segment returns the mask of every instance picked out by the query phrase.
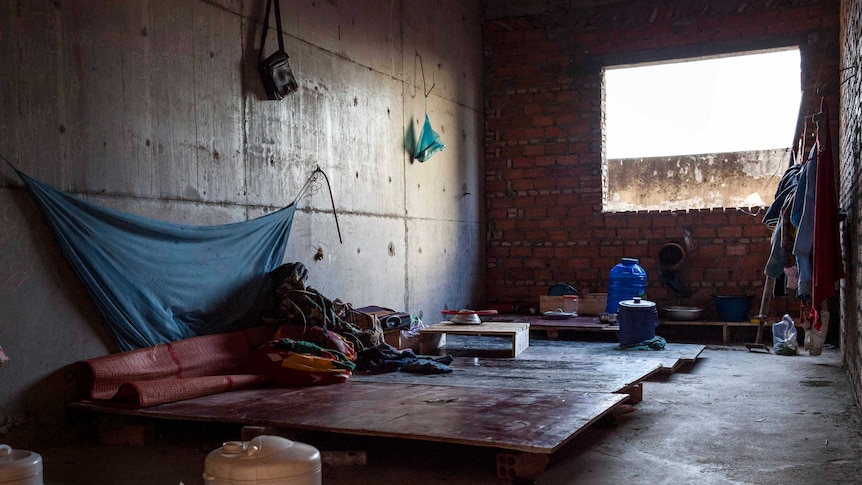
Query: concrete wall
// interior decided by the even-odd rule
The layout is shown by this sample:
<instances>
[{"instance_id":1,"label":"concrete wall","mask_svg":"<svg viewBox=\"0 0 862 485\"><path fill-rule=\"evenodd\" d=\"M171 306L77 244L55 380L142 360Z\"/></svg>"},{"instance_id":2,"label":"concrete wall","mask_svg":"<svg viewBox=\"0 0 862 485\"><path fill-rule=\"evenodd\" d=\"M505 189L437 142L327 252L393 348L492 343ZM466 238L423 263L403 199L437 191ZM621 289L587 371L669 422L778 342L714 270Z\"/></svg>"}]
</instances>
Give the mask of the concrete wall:
<instances>
[{"instance_id":1,"label":"concrete wall","mask_svg":"<svg viewBox=\"0 0 862 485\"><path fill-rule=\"evenodd\" d=\"M339 244L326 188L300 201L285 260L306 263L313 287L358 306L376 304L412 312L435 322L441 309L483 304L484 254L480 6L478 1L442 0L435 3L430 16L428 2L371 0L359 2L282 1L286 48L301 89L280 102L266 100L256 67L264 0L133 0L117 2L90 0L0 2L0 152L30 176L100 204L154 218L202 225L246 220L290 203L317 165L329 175L344 243ZM63 404L73 395L66 365L116 350L90 300L58 250L54 240L13 171L0 166L0 344L12 360L0 370L0 441L23 447L62 434ZM427 87L435 86L427 99L428 114L447 147L426 163L412 162L408 149L421 130L426 102L418 53L422 56ZM319 248L325 257L313 260ZM271 34L268 47L277 45Z\"/></svg>"},{"instance_id":2,"label":"concrete wall","mask_svg":"<svg viewBox=\"0 0 862 485\"><path fill-rule=\"evenodd\" d=\"M862 410L862 267L860 241L862 234L862 208L859 203L862 198L862 112L858 109L862 102L862 67L859 62L862 57L862 4L853 0L841 0L841 67L846 71L834 73L830 89L840 93L841 99L840 110L832 109L832 118L839 110L840 124L840 138L833 140L839 144L839 155L836 164L840 180L839 203L847 212L847 218L842 227L842 249L844 253L847 275L842 283L840 317L841 344L846 366L855 394L857 405Z\"/></svg>"},{"instance_id":3,"label":"concrete wall","mask_svg":"<svg viewBox=\"0 0 862 485\"><path fill-rule=\"evenodd\" d=\"M643 158L607 159L608 196L603 209L608 212L617 212L645 210L683 210L708 208L769 206L774 199L776 174L781 174L787 168L790 155L785 149L683 155Z\"/></svg>"},{"instance_id":4,"label":"concrete wall","mask_svg":"<svg viewBox=\"0 0 862 485\"><path fill-rule=\"evenodd\" d=\"M661 305L703 306L706 318L717 318L713 294L753 294L751 316L758 313L771 234L756 209L602 213L602 195L608 176L603 171L602 101L602 67L793 46L800 47L803 96L799 124L819 108L814 89L838 65L839 1L754 2L743 0L604 1L576 0L553 2L488 0L483 24L486 130L485 134L486 202L489 231L487 297L493 303L533 302L553 284L567 281L582 292L606 291L610 269L623 257L639 258L649 277L647 295ZM681 276L691 291L691 298L680 298L659 282L657 258L660 248L669 241L685 242L689 252ZM800 303L791 295L773 299L769 314L779 317L786 311L798 316Z\"/></svg>"}]
</instances>

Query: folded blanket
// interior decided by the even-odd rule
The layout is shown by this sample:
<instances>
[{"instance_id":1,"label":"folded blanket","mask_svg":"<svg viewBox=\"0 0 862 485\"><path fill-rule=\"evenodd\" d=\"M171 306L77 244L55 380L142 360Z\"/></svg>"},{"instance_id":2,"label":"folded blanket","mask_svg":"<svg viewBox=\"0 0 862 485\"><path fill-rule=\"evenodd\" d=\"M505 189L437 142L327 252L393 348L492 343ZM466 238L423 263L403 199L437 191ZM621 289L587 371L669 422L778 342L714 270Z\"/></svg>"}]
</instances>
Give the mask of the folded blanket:
<instances>
[{"instance_id":1,"label":"folded blanket","mask_svg":"<svg viewBox=\"0 0 862 485\"><path fill-rule=\"evenodd\" d=\"M157 346L113 354L77 362L74 366L79 391L84 399L108 400L114 398L123 384L167 379L178 380L206 376L222 376L247 373L243 367L250 352L272 338L274 326L261 326L235 332L195 337ZM185 381L177 385L187 385Z\"/></svg>"},{"instance_id":2,"label":"folded blanket","mask_svg":"<svg viewBox=\"0 0 862 485\"><path fill-rule=\"evenodd\" d=\"M223 392L260 386L270 382L267 377L260 375L218 375L179 379L172 378L127 382L121 384L118 391L109 402L113 404L124 407L138 408L199 397Z\"/></svg>"}]
</instances>

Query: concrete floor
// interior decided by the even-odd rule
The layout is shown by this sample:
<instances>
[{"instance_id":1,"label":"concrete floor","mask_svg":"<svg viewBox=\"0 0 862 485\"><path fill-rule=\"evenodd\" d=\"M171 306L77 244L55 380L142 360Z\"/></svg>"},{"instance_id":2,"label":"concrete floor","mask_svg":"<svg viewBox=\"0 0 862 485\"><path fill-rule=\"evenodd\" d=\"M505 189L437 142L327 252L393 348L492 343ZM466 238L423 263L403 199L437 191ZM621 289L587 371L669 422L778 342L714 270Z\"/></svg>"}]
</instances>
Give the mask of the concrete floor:
<instances>
[{"instance_id":1,"label":"concrete floor","mask_svg":"<svg viewBox=\"0 0 862 485\"><path fill-rule=\"evenodd\" d=\"M632 412L595 424L556 453L545 472L518 483L553 484L791 484L862 483L862 423L837 349L826 349L820 357L800 356L791 357L749 352L739 347L709 347L697 362L673 374L649 379L644 385L644 399ZM91 443L35 450L43 455L46 484L110 484L141 485L166 484L201 484L205 455L226 440L239 439L238 428L184 423L159 422L153 443L143 446L103 446ZM325 450L366 450L366 466L324 467L323 484L433 484L464 485L513 483L496 477L494 450L373 438L306 434L296 438Z\"/></svg>"}]
</instances>

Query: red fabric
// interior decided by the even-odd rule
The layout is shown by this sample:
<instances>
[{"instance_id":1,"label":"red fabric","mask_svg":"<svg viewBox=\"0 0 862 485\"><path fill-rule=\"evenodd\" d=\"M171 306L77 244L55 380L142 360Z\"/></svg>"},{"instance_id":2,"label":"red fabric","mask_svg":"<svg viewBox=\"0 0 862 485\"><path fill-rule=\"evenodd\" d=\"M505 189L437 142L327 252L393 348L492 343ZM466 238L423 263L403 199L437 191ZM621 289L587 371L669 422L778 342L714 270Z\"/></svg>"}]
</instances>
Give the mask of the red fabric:
<instances>
[{"instance_id":1,"label":"red fabric","mask_svg":"<svg viewBox=\"0 0 862 485\"><path fill-rule=\"evenodd\" d=\"M300 354L285 349L279 348L276 342L270 342L253 351L249 359L251 371L262 374L279 385L291 387L301 387L327 385L346 382L352 374L350 370L342 368L337 365L338 357L323 348L320 355Z\"/></svg>"},{"instance_id":2,"label":"red fabric","mask_svg":"<svg viewBox=\"0 0 862 485\"><path fill-rule=\"evenodd\" d=\"M817 137L818 153L816 173L815 208L812 265L812 310L814 318L814 328L820 331L822 324L819 314L822 302L836 295L835 283L845 276L840 245L837 194L835 184L835 177L828 107L824 98L821 102L822 119L818 125Z\"/></svg>"},{"instance_id":3,"label":"red fabric","mask_svg":"<svg viewBox=\"0 0 862 485\"><path fill-rule=\"evenodd\" d=\"M332 349L340 352L351 361L355 360L356 354L353 344L337 333L323 328L319 326L315 326L308 328L302 325L294 324L282 324L276 331L274 340L279 340L283 338L288 338L299 341L305 341L313 343L325 349Z\"/></svg>"},{"instance_id":4,"label":"red fabric","mask_svg":"<svg viewBox=\"0 0 862 485\"><path fill-rule=\"evenodd\" d=\"M108 400L113 399L123 384L144 381L166 380L181 381L185 384L191 383L190 378L248 373L244 367L251 351L271 339L274 332L273 326L262 326L236 332L195 337L157 346L112 354L74 363L79 391L84 399Z\"/></svg>"},{"instance_id":5,"label":"red fabric","mask_svg":"<svg viewBox=\"0 0 862 485\"><path fill-rule=\"evenodd\" d=\"M222 392L260 386L270 382L264 375L219 375L217 376L206 376L182 379L171 378L154 380L124 382L110 401L114 404L125 407L137 408L199 397Z\"/></svg>"}]
</instances>

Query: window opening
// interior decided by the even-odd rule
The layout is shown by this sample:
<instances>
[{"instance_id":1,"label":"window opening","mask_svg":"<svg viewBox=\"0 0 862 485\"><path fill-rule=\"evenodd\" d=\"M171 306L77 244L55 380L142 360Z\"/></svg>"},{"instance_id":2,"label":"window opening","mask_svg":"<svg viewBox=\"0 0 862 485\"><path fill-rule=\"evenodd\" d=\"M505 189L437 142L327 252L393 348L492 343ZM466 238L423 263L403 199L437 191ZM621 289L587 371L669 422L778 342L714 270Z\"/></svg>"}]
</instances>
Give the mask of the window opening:
<instances>
[{"instance_id":1,"label":"window opening","mask_svg":"<svg viewBox=\"0 0 862 485\"><path fill-rule=\"evenodd\" d=\"M796 128L801 98L801 61L798 47L780 50L742 53L714 58L684 59L670 62L608 67L604 71L604 160L607 182L603 196L605 211L697 209L715 207L748 207L768 205L773 197L774 185L766 186L770 176L786 167Z\"/></svg>"}]
</instances>

